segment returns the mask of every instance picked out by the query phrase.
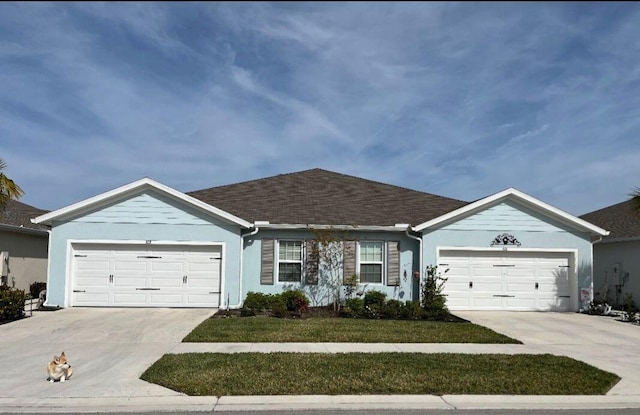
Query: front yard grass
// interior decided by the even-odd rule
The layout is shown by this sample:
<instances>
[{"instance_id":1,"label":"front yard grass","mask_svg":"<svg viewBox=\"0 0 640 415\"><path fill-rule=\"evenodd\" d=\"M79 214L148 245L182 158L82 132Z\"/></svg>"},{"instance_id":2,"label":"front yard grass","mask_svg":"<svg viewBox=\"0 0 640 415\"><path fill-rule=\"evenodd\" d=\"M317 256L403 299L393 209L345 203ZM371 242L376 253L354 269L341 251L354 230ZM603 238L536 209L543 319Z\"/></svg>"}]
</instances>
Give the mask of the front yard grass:
<instances>
[{"instance_id":1,"label":"front yard grass","mask_svg":"<svg viewBox=\"0 0 640 415\"><path fill-rule=\"evenodd\" d=\"M341 354L303 353L242 353L234 354L212 353L166 354L142 374L141 379L190 395L209 396L247 395L372 394L431 394L436 395L457 394L574 395L604 394L619 380L617 376L564 356L540 355L383 353L349 353Z\"/></svg>"},{"instance_id":2,"label":"front yard grass","mask_svg":"<svg viewBox=\"0 0 640 415\"><path fill-rule=\"evenodd\" d=\"M210 318L203 322L184 338L183 342L347 342L370 343L487 343L520 344L521 342L497 333L487 328L470 323L425 321L421 320L377 320L333 318L284 319L251 317L244 318Z\"/></svg>"}]
</instances>

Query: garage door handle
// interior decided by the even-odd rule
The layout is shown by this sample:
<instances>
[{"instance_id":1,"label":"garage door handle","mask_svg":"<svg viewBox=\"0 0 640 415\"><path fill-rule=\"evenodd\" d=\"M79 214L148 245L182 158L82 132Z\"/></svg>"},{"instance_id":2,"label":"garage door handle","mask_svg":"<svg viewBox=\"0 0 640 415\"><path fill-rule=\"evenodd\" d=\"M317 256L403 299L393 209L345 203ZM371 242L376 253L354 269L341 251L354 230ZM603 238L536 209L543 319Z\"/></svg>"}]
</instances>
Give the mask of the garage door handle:
<instances>
[{"instance_id":1,"label":"garage door handle","mask_svg":"<svg viewBox=\"0 0 640 415\"><path fill-rule=\"evenodd\" d=\"M535 289L538 290L539 288L539 284L537 281L535 284Z\"/></svg>"},{"instance_id":2,"label":"garage door handle","mask_svg":"<svg viewBox=\"0 0 640 415\"><path fill-rule=\"evenodd\" d=\"M159 256L137 256L137 258L154 259L159 259L163 257Z\"/></svg>"},{"instance_id":3,"label":"garage door handle","mask_svg":"<svg viewBox=\"0 0 640 415\"><path fill-rule=\"evenodd\" d=\"M87 291L83 290L73 290L74 293L84 293Z\"/></svg>"},{"instance_id":4,"label":"garage door handle","mask_svg":"<svg viewBox=\"0 0 640 415\"><path fill-rule=\"evenodd\" d=\"M569 295L563 295L559 296L559 298L571 298L571 296Z\"/></svg>"},{"instance_id":5,"label":"garage door handle","mask_svg":"<svg viewBox=\"0 0 640 415\"><path fill-rule=\"evenodd\" d=\"M469 289L472 289L473 287L473 283L471 280L469 283Z\"/></svg>"},{"instance_id":6,"label":"garage door handle","mask_svg":"<svg viewBox=\"0 0 640 415\"><path fill-rule=\"evenodd\" d=\"M145 291L154 290L154 291L156 290L160 290L160 288L136 288L136 290L141 290Z\"/></svg>"},{"instance_id":7,"label":"garage door handle","mask_svg":"<svg viewBox=\"0 0 640 415\"><path fill-rule=\"evenodd\" d=\"M515 264L494 264L493 267L515 267Z\"/></svg>"},{"instance_id":8,"label":"garage door handle","mask_svg":"<svg viewBox=\"0 0 640 415\"><path fill-rule=\"evenodd\" d=\"M498 297L509 298L513 298L516 296L514 295L493 295L493 297Z\"/></svg>"}]
</instances>

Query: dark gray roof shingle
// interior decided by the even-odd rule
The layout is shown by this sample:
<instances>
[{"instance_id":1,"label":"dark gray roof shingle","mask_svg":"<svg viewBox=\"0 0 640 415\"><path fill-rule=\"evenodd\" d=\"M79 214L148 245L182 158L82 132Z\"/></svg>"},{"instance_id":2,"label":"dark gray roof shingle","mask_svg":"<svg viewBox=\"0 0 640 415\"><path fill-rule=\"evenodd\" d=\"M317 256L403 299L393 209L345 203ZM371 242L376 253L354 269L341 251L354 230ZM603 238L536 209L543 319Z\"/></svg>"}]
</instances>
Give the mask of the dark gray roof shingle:
<instances>
[{"instance_id":1,"label":"dark gray roof shingle","mask_svg":"<svg viewBox=\"0 0 640 415\"><path fill-rule=\"evenodd\" d=\"M371 226L380 225L391 226L398 223L407 223L414 226L437 217L468 204L462 201L320 169L312 169L299 172L279 175L245 182L189 192L188 195L249 221L266 220L273 224L310 224Z\"/></svg>"},{"instance_id":2,"label":"dark gray roof shingle","mask_svg":"<svg viewBox=\"0 0 640 415\"><path fill-rule=\"evenodd\" d=\"M37 230L46 230L50 228L45 225L35 224L31 223L31 219L46 213L48 213L48 211L37 208L15 200L9 200L4 211L0 210L0 224L15 227L20 227Z\"/></svg>"},{"instance_id":3,"label":"dark gray roof shingle","mask_svg":"<svg viewBox=\"0 0 640 415\"><path fill-rule=\"evenodd\" d=\"M611 232L604 240L610 239L627 238L633 238L640 237L640 213L634 212L634 206L632 201L628 200L611 206L582 215L580 218L592 223Z\"/></svg>"}]
</instances>

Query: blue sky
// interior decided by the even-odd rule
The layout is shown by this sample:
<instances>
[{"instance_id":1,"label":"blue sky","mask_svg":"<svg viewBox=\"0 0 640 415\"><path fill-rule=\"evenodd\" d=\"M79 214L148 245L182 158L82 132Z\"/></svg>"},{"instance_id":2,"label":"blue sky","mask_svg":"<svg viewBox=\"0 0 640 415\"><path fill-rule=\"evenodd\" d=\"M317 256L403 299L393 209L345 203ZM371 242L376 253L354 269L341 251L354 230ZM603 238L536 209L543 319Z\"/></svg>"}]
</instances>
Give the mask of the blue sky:
<instances>
[{"instance_id":1,"label":"blue sky","mask_svg":"<svg viewBox=\"0 0 640 415\"><path fill-rule=\"evenodd\" d=\"M622 201L640 181L640 8L639 3L526 3L466 4L444 3L182 3L56 4L0 3L0 157L8 163L6 173L25 189L24 202L46 209L56 209L147 176L183 192L317 167L469 201L512 186L570 213L581 214Z\"/></svg>"}]
</instances>

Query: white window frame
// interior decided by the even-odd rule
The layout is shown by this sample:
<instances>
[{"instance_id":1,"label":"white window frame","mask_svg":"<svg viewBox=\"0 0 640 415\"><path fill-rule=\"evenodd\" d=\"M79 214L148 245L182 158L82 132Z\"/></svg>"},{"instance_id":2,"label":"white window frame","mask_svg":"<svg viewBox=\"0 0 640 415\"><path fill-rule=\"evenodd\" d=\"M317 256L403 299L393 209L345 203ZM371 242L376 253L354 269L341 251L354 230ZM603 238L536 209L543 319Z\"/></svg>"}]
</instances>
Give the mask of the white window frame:
<instances>
[{"instance_id":1,"label":"white window frame","mask_svg":"<svg viewBox=\"0 0 640 415\"><path fill-rule=\"evenodd\" d=\"M357 246L356 266L358 277L358 283L362 285L369 285L384 286L386 283L386 277L387 257L386 253L387 249L387 245L385 241L375 240L364 240L362 241L358 241ZM382 245L382 261L361 261L361 243L378 243ZM374 265L381 264L381 282L366 282L361 280L362 276L361 267L362 264L376 264Z\"/></svg>"},{"instance_id":2,"label":"white window frame","mask_svg":"<svg viewBox=\"0 0 640 415\"><path fill-rule=\"evenodd\" d=\"M279 284L301 284L303 280L304 276L304 267L305 249L305 245L304 240L292 239L283 239L278 241L277 239L275 256L276 262L275 272L276 276L276 282ZM301 256L300 260L280 260L280 244L288 242L301 243ZM300 274L300 280L296 281L280 281L280 263L299 263L301 271Z\"/></svg>"}]
</instances>

